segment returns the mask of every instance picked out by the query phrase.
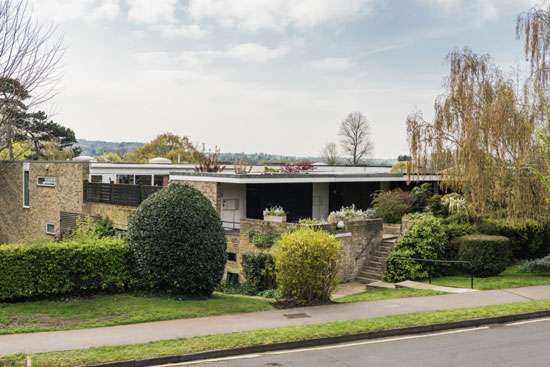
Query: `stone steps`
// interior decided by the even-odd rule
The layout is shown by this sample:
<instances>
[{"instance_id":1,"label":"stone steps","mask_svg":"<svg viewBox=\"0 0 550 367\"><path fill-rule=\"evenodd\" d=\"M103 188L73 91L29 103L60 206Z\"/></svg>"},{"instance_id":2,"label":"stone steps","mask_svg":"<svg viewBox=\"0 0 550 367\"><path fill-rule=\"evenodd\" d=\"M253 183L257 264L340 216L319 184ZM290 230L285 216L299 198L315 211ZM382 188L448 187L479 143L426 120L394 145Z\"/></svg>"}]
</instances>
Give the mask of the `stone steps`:
<instances>
[{"instance_id":1,"label":"stone steps","mask_svg":"<svg viewBox=\"0 0 550 367\"><path fill-rule=\"evenodd\" d=\"M378 282L382 280L386 260L389 254L397 242L398 236L393 234L383 234L383 241L379 247L369 258L357 275L356 281L366 284L374 282Z\"/></svg>"}]
</instances>

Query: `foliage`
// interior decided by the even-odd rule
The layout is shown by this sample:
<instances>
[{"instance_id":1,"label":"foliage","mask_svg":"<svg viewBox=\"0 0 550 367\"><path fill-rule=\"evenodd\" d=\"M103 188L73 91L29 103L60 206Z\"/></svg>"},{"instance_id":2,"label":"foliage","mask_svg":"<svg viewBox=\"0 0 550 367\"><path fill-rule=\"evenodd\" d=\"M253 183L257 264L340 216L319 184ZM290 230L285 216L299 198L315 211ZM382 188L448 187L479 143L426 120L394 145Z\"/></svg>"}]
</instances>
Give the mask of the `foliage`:
<instances>
[{"instance_id":1,"label":"foliage","mask_svg":"<svg viewBox=\"0 0 550 367\"><path fill-rule=\"evenodd\" d=\"M342 207L340 210L331 212L327 219L328 223L337 223L340 221L344 221L361 220L372 217L367 212L359 209L356 209L354 204L350 205L352 206L346 207Z\"/></svg>"},{"instance_id":2,"label":"foliage","mask_svg":"<svg viewBox=\"0 0 550 367\"><path fill-rule=\"evenodd\" d=\"M221 166L220 155L220 150L217 146L212 154L210 150L207 154L204 143L202 147L202 152L198 156L198 161L199 165L194 167L195 172L222 172L225 168L225 166Z\"/></svg>"},{"instance_id":3,"label":"foliage","mask_svg":"<svg viewBox=\"0 0 550 367\"><path fill-rule=\"evenodd\" d=\"M349 162L353 165L357 165L360 164L362 159L368 157L373 153L374 145L370 136L371 134L369 120L360 112L352 112L340 123L339 136L341 137L340 144L344 154L348 157Z\"/></svg>"},{"instance_id":4,"label":"foliage","mask_svg":"<svg viewBox=\"0 0 550 367\"><path fill-rule=\"evenodd\" d=\"M507 208L508 222L521 221L528 218L542 218L546 216L546 206L544 198L548 196L537 177L525 167L540 166L541 160L536 148L537 142L530 126L535 123L535 108L528 94L529 81L523 82L505 76L488 55L478 55L468 48L451 51L447 57L450 68L449 76L445 79L445 92L435 101L435 116L433 122L426 122L419 111L407 118L407 129L409 146L413 160L424 172L438 172L441 176L444 187L463 194L465 199L476 213L491 215L503 208Z\"/></svg>"},{"instance_id":5,"label":"foliage","mask_svg":"<svg viewBox=\"0 0 550 367\"><path fill-rule=\"evenodd\" d=\"M283 234L277 242L275 249L276 275L280 293L285 298L306 302L330 300L330 295L336 284L335 278L340 254L340 245L338 240L329 236L329 232L314 230L310 228L305 228Z\"/></svg>"},{"instance_id":6,"label":"foliage","mask_svg":"<svg viewBox=\"0 0 550 367\"><path fill-rule=\"evenodd\" d=\"M523 262L520 266L520 270L525 272L534 273L550 273L550 255L546 255L548 256L542 258Z\"/></svg>"},{"instance_id":7,"label":"foliage","mask_svg":"<svg viewBox=\"0 0 550 367\"><path fill-rule=\"evenodd\" d=\"M248 166L248 162L246 162L244 156L244 151L243 153L242 151L240 161L239 159L238 161L236 156L234 156L234 163L233 161L234 170L235 174L245 174L250 173L253 167L254 166Z\"/></svg>"},{"instance_id":8,"label":"foliage","mask_svg":"<svg viewBox=\"0 0 550 367\"><path fill-rule=\"evenodd\" d=\"M267 234L259 234L257 235L253 235L251 241L254 246L260 249L267 249L272 247L274 242L274 241L271 235Z\"/></svg>"},{"instance_id":9,"label":"foliage","mask_svg":"<svg viewBox=\"0 0 550 367\"><path fill-rule=\"evenodd\" d=\"M456 193L453 193L445 195L441 198L441 203L445 206L446 210L449 215L453 215L462 222L469 222L472 217L471 210L469 205L461 195Z\"/></svg>"},{"instance_id":10,"label":"foliage","mask_svg":"<svg viewBox=\"0 0 550 367\"><path fill-rule=\"evenodd\" d=\"M429 200L433 195L432 183L424 183L419 186L414 187L411 191L411 195L414 200L412 207L412 211L422 211L427 205Z\"/></svg>"},{"instance_id":11,"label":"foliage","mask_svg":"<svg viewBox=\"0 0 550 367\"><path fill-rule=\"evenodd\" d=\"M281 206L275 206L268 208L264 209L263 214L264 218L266 216L286 216L287 214Z\"/></svg>"},{"instance_id":12,"label":"foliage","mask_svg":"<svg viewBox=\"0 0 550 367\"><path fill-rule=\"evenodd\" d=\"M260 252L255 253L242 254L242 259L243 273L249 285L258 291L263 291L276 288L275 273L275 262L273 257L271 254Z\"/></svg>"},{"instance_id":13,"label":"foliage","mask_svg":"<svg viewBox=\"0 0 550 367\"><path fill-rule=\"evenodd\" d=\"M100 155L93 157L99 162L105 162L118 163L122 163L123 161L123 159L116 153L111 152L104 155Z\"/></svg>"},{"instance_id":14,"label":"foliage","mask_svg":"<svg viewBox=\"0 0 550 367\"><path fill-rule=\"evenodd\" d=\"M133 142L113 142L90 140L82 139L78 138L77 144L82 150L81 154L88 156L100 156L102 157L105 152L109 153L113 153L121 157L122 157L130 151L136 150L144 145L143 143Z\"/></svg>"},{"instance_id":15,"label":"foliage","mask_svg":"<svg viewBox=\"0 0 550 367\"><path fill-rule=\"evenodd\" d=\"M101 238L107 237L108 238L112 238L115 234L115 229L112 222L108 216L104 216L97 224L95 230L96 234Z\"/></svg>"},{"instance_id":16,"label":"foliage","mask_svg":"<svg viewBox=\"0 0 550 367\"><path fill-rule=\"evenodd\" d=\"M316 225L321 224L321 221L315 218L300 218L298 222L299 224L310 225Z\"/></svg>"},{"instance_id":17,"label":"foliage","mask_svg":"<svg viewBox=\"0 0 550 367\"><path fill-rule=\"evenodd\" d=\"M336 165L338 162L338 153L337 146L335 142L328 142L323 148L321 152L321 157L323 161L324 162L328 165Z\"/></svg>"},{"instance_id":18,"label":"foliage","mask_svg":"<svg viewBox=\"0 0 550 367\"><path fill-rule=\"evenodd\" d=\"M396 189L392 191L378 191L373 194L372 206L375 211L377 217L381 217L385 223L401 223L402 216L410 210L413 204L413 200L410 194L400 189Z\"/></svg>"},{"instance_id":19,"label":"foliage","mask_svg":"<svg viewBox=\"0 0 550 367\"><path fill-rule=\"evenodd\" d=\"M458 223L452 222L444 225L444 229L448 239L447 245L445 251L445 260L458 260L458 251L459 243L456 241L454 241L455 238L467 235L473 234L477 234L478 230L476 226L468 223ZM457 271L461 271L462 267L451 266L451 268L444 268L446 274L453 273Z\"/></svg>"},{"instance_id":20,"label":"foliage","mask_svg":"<svg viewBox=\"0 0 550 367\"><path fill-rule=\"evenodd\" d=\"M264 172L267 173L278 173L279 171L279 169L268 167L270 166L264 165Z\"/></svg>"},{"instance_id":21,"label":"foliage","mask_svg":"<svg viewBox=\"0 0 550 367\"><path fill-rule=\"evenodd\" d=\"M417 172L418 168L414 163L404 160L406 161L399 161L392 166L390 172L390 173L394 174L401 173L412 173Z\"/></svg>"},{"instance_id":22,"label":"foliage","mask_svg":"<svg viewBox=\"0 0 550 367\"><path fill-rule=\"evenodd\" d=\"M434 274L437 267L431 263L422 262L418 262L410 260L400 260L399 257L435 260L443 258L447 241L447 235L441 222L441 220L430 214L425 214L423 218L413 222L404 235L397 243L396 247L392 251L387 260L387 269L384 276L387 281L394 282L408 280L422 279Z\"/></svg>"},{"instance_id":23,"label":"foliage","mask_svg":"<svg viewBox=\"0 0 550 367\"><path fill-rule=\"evenodd\" d=\"M146 288L194 297L210 296L215 287L221 282L226 261L226 237L219 216L209 201L200 191L185 184L171 184L144 200L130 218L127 235L132 255L136 263L137 270Z\"/></svg>"},{"instance_id":24,"label":"foliage","mask_svg":"<svg viewBox=\"0 0 550 367\"><path fill-rule=\"evenodd\" d=\"M192 163L198 162L199 153L194 145L189 141L188 137L184 136L180 137L171 133L166 133L162 134L159 134L156 138L144 145L134 150L129 152L123 157L126 162L144 163L153 158L161 157L169 159L176 164L179 155L181 161L186 161Z\"/></svg>"},{"instance_id":25,"label":"foliage","mask_svg":"<svg viewBox=\"0 0 550 367\"><path fill-rule=\"evenodd\" d=\"M474 276L481 277L486 277L498 275L505 270L510 259L509 239L502 236L493 236L476 234L474 235L468 235L456 238L458 245L458 259L461 261L468 261L472 264L471 271Z\"/></svg>"},{"instance_id":26,"label":"foliage","mask_svg":"<svg viewBox=\"0 0 550 367\"><path fill-rule=\"evenodd\" d=\"M430 212L434 215L440 217L445 217L449 214L448 211L447 207L442 203L442 197L439 195L433 195L428 201L427 207L428 206Z\"/></svg>"},{"instance_id":27,"label":"foliage","mask_svg":"<svg viewBox=\"0 0 550 367\"><path fill-rule=\"evenodd\" d=\"M295 164L290 164L282 163L279 171L282 173L291 174L296 174L302 172L312 171L316 169L317 168L310 163L312 162L307 161L303 161Z\"/></svg>"},{"instance_id":28,"label":"foliage","mask_svg":"<svg viewBox=\"0 0 550 367\"><path fill-rule=\"evenodd\" d=\"M15 160L22 160L26 159L25 154L30 150L31 146L32 145L28 142L24 141L15 141L17 142L13 142L12 147L13 156ZM0 151L0 160L8 160L10 159L9 150L8 148L5 149Z\"/></svg>"},{"instance_id":29,"label":"foliage","mask_svg":"<svg viewBox=\"0 0 550 367\"><path fill-rule=\"evenodd\" d=\"M509 223L502 219L498 220L492 219L485 219L475 224L480 233L491 235L499 235L509 238L512 257L516 260L533 259L542 257L550 253L550 225L531 220L527 220L523 223Z\"/></svg>"},{"instance_id":30,"label":"foliage","mask_svg":"<svg viewBox=\"0 0 550 367\"><path fill-rule=\"evenodd\" d=\"M38 298L63 295L93 294L99 292L117 292L127 289L131 281L128 244L123 241L104 238L84 241L73 240L60 242L51 242L47 241L24 244L0 246L0 300L14 300L28 298Z\"/></svg>"}]
</instances>

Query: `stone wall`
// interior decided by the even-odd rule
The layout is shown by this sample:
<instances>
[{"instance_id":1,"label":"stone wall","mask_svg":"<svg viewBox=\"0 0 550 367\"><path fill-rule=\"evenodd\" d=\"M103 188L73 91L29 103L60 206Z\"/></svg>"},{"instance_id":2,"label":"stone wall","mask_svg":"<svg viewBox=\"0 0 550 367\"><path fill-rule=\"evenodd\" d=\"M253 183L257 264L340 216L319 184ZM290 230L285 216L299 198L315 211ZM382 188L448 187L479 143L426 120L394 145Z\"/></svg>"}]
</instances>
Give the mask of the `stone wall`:
<instances>
[{"instance_id":1,"label":"stone wall","mask_svg":"<svg viewBox=\"0 0 550 367\"><path fill-rule=\"evenodd\" d=\"M337 229L335 224L326 224L319 227L336 236L340 243L341 255L338 272L336 279L341 282L353 281L363 265L382 243L382 219L370 219L368 220L347 222L343 229ZM227 251L236 254L236 260L227 264L226 271L239 273L239 282L246 281L242 275L242 254L256 252L273 252L273 247L267 250L257 248L252 242L252 233L256 235L270 235L273 239L282 234L306 226L294 223L278 223L246 218L240 221L241 230L239 236L227 235L228 246Z\"/></svg>"},{"instance_id":2,"label":"stone wall","mask_svg":"<svg viewBox=\"0 0 550 367\"><path fill-rule=\"evenodd\" d=\"M383 223L383 224L383 233L385 234L400 235L401 228L401 224Z\"/></svg>"},{"instance_id":3,"label":"stone wall","mask_svg":"<svg viewBox=\"0 0 550 367\"><path fill-rule=\"evenodd\" d=\"M89 166L88 162L52 161L17 161L13 162L0 161L0 243L12 243L27 239L48 238L53 239L60 234L60 211L80 213L83 205L83 181L88 178ZM23 163L28 163L30 179L29 186L29 208L23 208ZM37 186L37 176L48 176L55 177L55 187ZM55 223L55 235L46 235L46 223Z\"/></svg>"},{"instance_id":4,"label":"stone wall","mask_svg":"<svg viewBox=\"0 0 550 367\"><path fill-rule=\"evenodd\" d=\"M112 221L115 228L123 230L127 230L128 226L128 222L130 217L136 209L138 207L131 206L127 206L111 204L99 203L84 203L82 211L82 214L86 214L103 218L107 216Z\"/></svg>"},{"instance_id":5,"label":"stone wall","mask_svg":"<svg viewBox=\"0 0 550 367\"><path fill-rule=\"evenodd\" d=\"M211 202L214 207L219 214L221 214L221 202L222 204L221 195L221 184L216 182L194 181L188 181L186 180L180 181L178 179L177 183L184 183L189 185L197 189L203 193Z\"/></svg>"}]
</instances>

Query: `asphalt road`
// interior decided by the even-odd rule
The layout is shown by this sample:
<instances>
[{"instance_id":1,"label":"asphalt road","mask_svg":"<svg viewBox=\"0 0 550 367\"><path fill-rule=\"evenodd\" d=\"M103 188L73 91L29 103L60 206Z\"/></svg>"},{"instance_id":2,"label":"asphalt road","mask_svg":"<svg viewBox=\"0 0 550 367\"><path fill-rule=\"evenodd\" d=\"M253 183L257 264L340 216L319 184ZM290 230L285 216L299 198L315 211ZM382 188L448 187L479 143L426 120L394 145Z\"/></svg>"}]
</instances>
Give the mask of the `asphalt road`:
<instances>
[{"instance_id":1,"label":"asphalt road","mask_svg":"<svg viewBox=\"0 0 550 367\"><path fill-rule=\"evenodd\" d=\"M481 328L457 330L438 333L366 341L299 350L292 350L256 355L233 357L222 360L207 362L178 364L172 366L187 366L192 365L218 367L283 367L306 366L324 367L349 366L374 367L379 366L432 367L470 367L485 366L498 367L518 366L522 367L533 366L550 366L550 319L541 319L500 325L493 325Z\"/></svg>"}]
</instances>

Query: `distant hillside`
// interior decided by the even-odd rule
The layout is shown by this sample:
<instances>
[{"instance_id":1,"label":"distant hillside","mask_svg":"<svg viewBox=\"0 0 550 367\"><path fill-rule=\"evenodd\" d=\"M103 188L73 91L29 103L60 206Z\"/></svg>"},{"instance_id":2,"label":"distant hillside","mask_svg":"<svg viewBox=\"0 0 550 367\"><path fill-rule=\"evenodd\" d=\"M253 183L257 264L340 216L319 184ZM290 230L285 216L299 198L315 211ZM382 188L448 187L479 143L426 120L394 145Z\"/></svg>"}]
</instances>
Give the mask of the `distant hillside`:
<instances>
[{"instance_id":1,"label":"distant hillside","mask_svg":"<svg viewBox=\"0 0 550 367\"><path fill-rule=\"evenodd\" d=\"M131 150L136 149L144 145L144 143L136 142L116 142L98 141L82 139L78 139L77 145L82 149L81 155L96 156L103 155L104 151L107 153L111 152L116 153L120 156L124 156L127 152Z\"/></svg>"}]
</instances>

